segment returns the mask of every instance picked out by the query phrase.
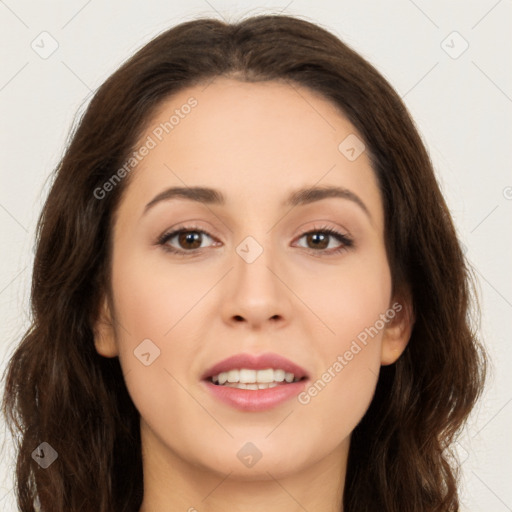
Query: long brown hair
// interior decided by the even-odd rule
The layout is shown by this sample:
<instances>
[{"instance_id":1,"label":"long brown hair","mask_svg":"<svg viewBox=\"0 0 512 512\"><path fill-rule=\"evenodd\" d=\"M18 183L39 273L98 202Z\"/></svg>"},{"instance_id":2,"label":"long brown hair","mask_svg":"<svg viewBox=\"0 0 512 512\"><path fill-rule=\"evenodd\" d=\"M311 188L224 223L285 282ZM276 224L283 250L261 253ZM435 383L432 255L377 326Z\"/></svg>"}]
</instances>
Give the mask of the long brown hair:
<instances>
[{"instance_id":1,"label":"long brown hair","mask_svg":"<svg viewBox=\"0 0 512 512\"><path fill-rule=\"evenodd\" d=\"M43 512L137 512L141 504L143 489L139 415L127 392L118 359L101 357L94 349L92 326L102 297L109 296L109 270L113 216L128 179L123 180L100 200L95 193L123 165L156 108L169 96L185 88L223 75L246 81L284 81L314 90L338 106L363 137L380 187L385 213L385 241L395 290L410 290L416 320L409 344L396 364L382 367L372 405L352 434L343 502L345 512L458 511L457 468L448 451L483 388L486 358L471 320L472 276L461 250L450 214L437 184L429 157L405 106L386 80L364 59L329 32L315 24L290 16L262 15L229 24L208 18L185 22L159 35L134 55L98 89L78 125L55 173L52 187L39 220L31 295L33 321L8 365L2 412L18 442L16 473L17 499L21 512L32 512L36 495ZM30 455L44 441L56 450L59 458L45 470Z\"/></svg>"}]
</instances>

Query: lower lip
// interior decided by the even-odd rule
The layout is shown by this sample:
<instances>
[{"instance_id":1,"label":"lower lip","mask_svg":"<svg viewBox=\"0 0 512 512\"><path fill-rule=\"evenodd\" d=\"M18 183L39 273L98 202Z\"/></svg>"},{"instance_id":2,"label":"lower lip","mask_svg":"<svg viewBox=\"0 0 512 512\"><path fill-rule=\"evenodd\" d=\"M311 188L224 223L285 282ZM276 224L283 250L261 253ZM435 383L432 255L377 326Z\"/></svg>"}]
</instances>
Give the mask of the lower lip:
<instances>
[{"instance_id":1,"label":"lower lip","mask_svg":"<svg viewBox=\"0 0 512 512\"><path fill-rule=\"evenodd\" d=\"M297 395L304 390L307 379L299 381L285 384L281 384L271 388L256 390L239 389L227 386L216 385L209 381L203 381L210 392L221 401L235 408L245 411L264 411L275 407L283 403Z\"/></svg>"}]
</instances>

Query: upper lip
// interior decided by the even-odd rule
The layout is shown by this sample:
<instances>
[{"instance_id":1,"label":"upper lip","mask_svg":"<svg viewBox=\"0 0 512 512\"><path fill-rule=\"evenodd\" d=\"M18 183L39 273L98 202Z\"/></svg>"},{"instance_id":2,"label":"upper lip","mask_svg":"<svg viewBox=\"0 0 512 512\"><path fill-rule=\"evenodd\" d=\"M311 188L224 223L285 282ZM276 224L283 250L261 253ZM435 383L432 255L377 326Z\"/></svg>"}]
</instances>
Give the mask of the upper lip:
<instances>
[{"instance_id":1,"label":"upper lip","mask_svg":"<svg viewBox=\"0 0 512 512\"><path fill-rule=\"evenodd\" d=\"M300 379L308 376L306 371L300 366L286 358L276 353L267 353L256 355L245 353L240 353L227 358L217 363L204 372L202 376L202 380L207 379L224 372L234 369L248 369L261 370L270 368L283 370L294 374L295 378Z\"/></svg>"}]
</instances>

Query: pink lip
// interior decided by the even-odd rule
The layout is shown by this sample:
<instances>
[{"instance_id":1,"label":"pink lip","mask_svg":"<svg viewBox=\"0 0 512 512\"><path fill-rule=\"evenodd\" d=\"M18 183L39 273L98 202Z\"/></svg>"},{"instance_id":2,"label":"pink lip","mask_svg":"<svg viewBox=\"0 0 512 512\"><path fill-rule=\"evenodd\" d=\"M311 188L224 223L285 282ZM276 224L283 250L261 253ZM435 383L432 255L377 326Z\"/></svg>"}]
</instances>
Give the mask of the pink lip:
<instances>
[{"instance_id":1,"label":"pink lip","mask_svg":"<svg viewBox=\"0 0 512 512\"><path fill-rule=\"evenodd\" d=\"M282 369L286 372L293 373L296 378L301 378L309 376L305 370L291 361L275 353L268 353L257 355L246 354L242 353L230 357L216 364L209 369L202 375L201 379L207 379L222 372L228 371L234 369L240 369L244 368L248 369L261 370L270 368L277 369Z\"/></svg>"},{"instance_id":2,"label":"pink lip","mask_svg":"<svg viewBox=\"0 0 512 512\"><path fill-rule=\"evenodd\" d=\"M247 354L239 354L226 359L216 364L203 374L202 380L207 389L219 400L242 411L262 411L275 407L300 393L305 388L308 378L305 370L291 361L277 354L267 353L258 356ZM242 368L258 370L270 368L283 370L294 374L295 378L303 379L297 382L280 384L271 388L256 390L239 389L226 386L215 385L210 379L214 375L233 369L240 369Z\"/></svg>"},{"instance_id":3,"label":"pink lip","mask_svg":"<svg viewBox=\"0 0 512 512\"><path fill-rule=\"evenodd\" d=\"M217 385L207 380L201 381L211 393L219 400L231 406L240 410L250 412L263 411L275 407L297 395L305 389L308 379L296 382L280 384L275 387L271 388L256 390L239 389L226 386Z\"/></svg>"}]
</instances>

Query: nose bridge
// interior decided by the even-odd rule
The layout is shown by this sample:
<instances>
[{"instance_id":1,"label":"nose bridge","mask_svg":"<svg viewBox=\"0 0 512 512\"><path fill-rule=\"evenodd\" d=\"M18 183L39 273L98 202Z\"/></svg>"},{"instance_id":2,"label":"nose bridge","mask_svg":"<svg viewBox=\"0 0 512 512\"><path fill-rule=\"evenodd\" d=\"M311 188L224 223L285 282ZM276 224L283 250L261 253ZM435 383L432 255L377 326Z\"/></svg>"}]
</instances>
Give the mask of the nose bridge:
<instances>
[{"instance_id":1,"label":"nose bridge","mask_svg":"<svg viewBox=\"0 0 512 512\"><path fill-rule=\"evenodd\" d=\"M273 230L269 230L269 206L266 201L261 198L249 197L241 194L238 198L237 204L240 214L232 234L240 240L233 239L236 256L234 259L237 273L243 272L244 265L250 268L257 263L256 267L259 269L266 264L270 264L268 257L272 250L271 244L274 232Z\"/></svg>"},{"instance_id":2,"label":"nose bridge","mask_svg":"<svg viewBox=\"0 0 512 512\"><path fill-rule=\"evenodd\" d=\"M286 288L277 276L279 272L279 258L276 258L274 249L270 247L270 238L263 233L256 235L247 235L235 248L235 253L233 257L234 267L232 275L230 291L226 299L224 313L228 319L241 318L253 324L259 324L273 318L286 318L289 313L289 299L286 295Z\"/></svg>"},{"instance_id":3,"label":"nose bridge","mask_svg":"<svg viewBox=\"0 0 512 512\"><path fill-rule=\"evenodd\" d=\"M276 265L277 261L275 255L275 251L270 247L269 238L262 235L258 235L259 241L255 236L249 235L242 240L236 247L237 258L235 258L235 276L238 284L237 289L242 292L248 292L255 298L262 293L266 295L268 300L272 294L277 293L275 280L275 276L268 268L272 268L272 264Z\"/></svg>"}]
</instances>

